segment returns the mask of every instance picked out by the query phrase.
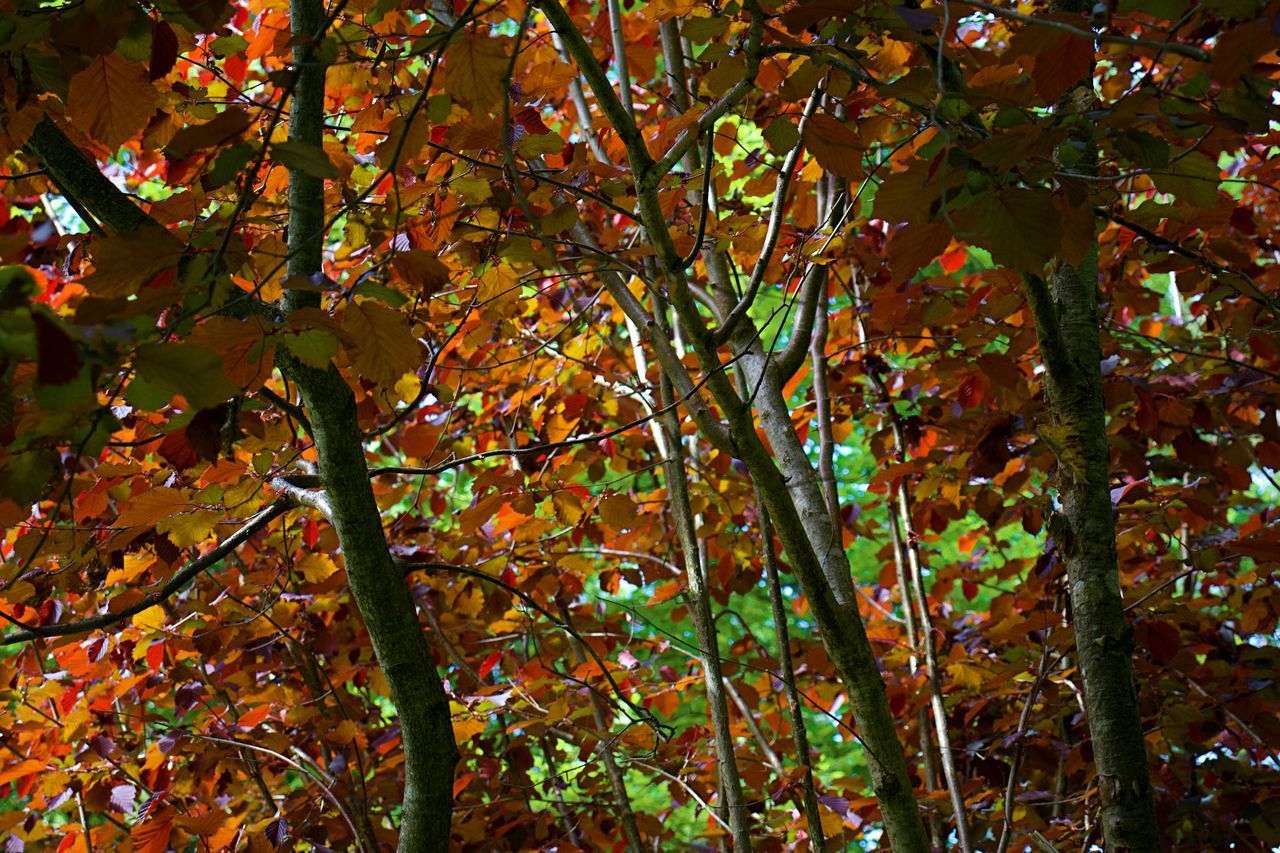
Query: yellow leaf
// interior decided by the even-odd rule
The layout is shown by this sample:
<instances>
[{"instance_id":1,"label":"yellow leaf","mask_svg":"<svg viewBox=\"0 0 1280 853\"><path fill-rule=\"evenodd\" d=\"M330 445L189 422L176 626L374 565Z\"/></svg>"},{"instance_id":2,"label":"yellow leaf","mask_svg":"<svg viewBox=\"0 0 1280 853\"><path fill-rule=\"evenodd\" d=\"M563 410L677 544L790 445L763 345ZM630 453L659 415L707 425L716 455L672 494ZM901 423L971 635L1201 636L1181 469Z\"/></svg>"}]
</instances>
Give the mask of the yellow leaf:
<instances>
[{"instance_id":1,"label":"yellow leaf","mask_svg":"<svg viewBox=\"0 0 1280 853\"><path fill-rule=\"evenodd\" d=\"M564 525L576 525L584 513L582 502L571 492L563 490L553 493L552 498L553 508L556 516Z\"/></svg>"},{"instance_id":2,"label":"yellow leaf","mask_svg":"<svg viewBox=\"0 0 1280 853\"><path fill-rule=\"evenodd\" d=\"M416 396L421 388L421 382L416 375L410 373L406 373L395 383L395 392L401 401L405 402L413 400Z\"/></svg>"},{"instance_id":3,"label":"yellow leaf","mask_svg":"<svg viewBox=\"0 0 1280 853\"><path fill-rule=\"evenodd\" d=\"M835 838L843 832L844 826L844 821L842 817L829 809L823 808L820 812L820 820L824 836L829 839Z\"/></svg>"},{"instance_id":4,"label":"yellow leaf","mask_svg":"<svg viewBox=\"0 0 1280 853\"><path fill-rule=\"evenodd\" d=\"M404 315L384 304L372 301L365 301L347 306L344 319L344 327L356 341L353 359L360 376L382 384L393 384L405 374L413 371L421 364L419 346Z\"/></svg>"},{"instance_id":5,"label":"yellow leaf","mask_svg":"<svg viewBox=\"0 0 1280 853\"><path fill-rule=\"evenodd\" d=\"M513 268L505 264L499 264L485 271L479 278L479 286L476 298L481 305L500 310L515 303L519 299L520 287L520 276Z\"/></svg>"},{"instance_id":6,"label":"yellow leaf","mask_svg":"<svg viewBox=\"0 0 1280 853\"><path fill-rule=\"evenodd\" d=\"M156 559L151 553L131 553L124 556L122 568L109 570L106 581L106 585L110 586L131 581L156 563Z\"/></svg>"},{"instance_id":7,"label":"yellow leaf","mask_svg":"<svg viewBox=\"0 0 1280 853\"><path fill-rule=\"evenodd\" d=\"M654 21L663 21L677 17L687 17L699 4L693 0L655 0L644 6L644 15Z\"/></svg>"},{"instance_id":8,"label":"yellow leaf","mask_svg":"<svg viewBox=\"0 0 1280 853\"><path fill-rule=\"evenodd\" d=\"M318 583L325 580L337 571L337 566L326 554L311 552L296 564L308 583Z\"/></svg>"},{"instance_id":9,"label":"yellow leaf","mask_svg":"<svg viewBox=\"0 0 1280 853\"><path fill-rule=\"evenodd\" d=\"M67 101L67 111L72 124L110 149L115 149L142 130L156 110L156 90L148 81L143 64L127 60L117 53L107 53L92 60L86 68L75 75L70 82Z\"/></svg>"},{"instance_id":10,"label":"yellow leaf","mask_svg":"<svg viewBox=\"0 0 1280 853\"><path fill-rule=\"evenodd\" d=\"M127 509L118 516L117 525L125 527L140 526L151 526L182 510L189 508L185 493L177 489L161 486L137 496L132 499Z\"/></svg>"},{"instance_id":11,"label":"yellow leaf","mask_svg":"<svg viewBox=\"0 0 1280 853\"><path fill-rule=\"evenodd\" d=\"M445 54L446 72L446 91L460 102L469 107L487 108L497 106L505 95L504 82L509 61L505 48L505 39L472 36L449 47Z\"/></svg>"},{"instance_id":12,"label":"yellow leaf","mask_svg":"<svg viewBox=\"0 0 1280 853\"><path fill-rule=\"evenodd\" d=\"M486 727L485 722L474 719L453 719L452 725L456 741L460 744L483 732Z\"/></svg>"},{"instance_id":13,"label":"yellow leaf","mask_svg":"<svg viewBox=\"0 0 1280 853\"><path fill-rule=\"evenodd\" d=\"M164 625L167 617L163 608L157 604L136 614L132 618L132 624L136 627L145 631L157 631Z\"/></svg>"},{"instance_id":14,"label":"yellow leaf","mask_svg":"<svg viewBox=\"0 0 1280 853\"><path fill-rule=\"evenodd\" d=\"M195 512L173 515L156 523L156 530L167 535L172 543L181 548L194 546L209 537L217 523L222 519L222 512L214 510L201 510Z\"/></svg>"},{"instance_id":15,"label":"yellow leaf","mask_svg":"<svg viewBox=\"0 0 1280 853\"><path fill-rule=\"evenodd\" d=\"M567 439L572 433L580 418L566 419L560 413L556 412L549 415L544 421L543 425L548 441L555 443Z\"/></svg>"},{"instance_id":16,"label":"yellow leaf","mask_svg":"<svg viewBox=\"0 0 1280 853\"><path fill-rule=\"evenodd\" d=\"M955 683L967 688L976 689L981 687L986 674L983 669L964 662L955 662L947 665L946 669Z\"/></svg>"}]
</instances>

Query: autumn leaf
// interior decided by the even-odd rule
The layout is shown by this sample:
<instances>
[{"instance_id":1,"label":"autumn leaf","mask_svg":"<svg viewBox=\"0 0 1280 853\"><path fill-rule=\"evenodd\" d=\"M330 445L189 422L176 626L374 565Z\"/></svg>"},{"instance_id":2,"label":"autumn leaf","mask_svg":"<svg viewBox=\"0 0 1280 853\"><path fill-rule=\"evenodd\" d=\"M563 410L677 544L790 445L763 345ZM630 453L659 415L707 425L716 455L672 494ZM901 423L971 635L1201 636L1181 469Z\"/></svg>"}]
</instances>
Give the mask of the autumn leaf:
<instances>
[{"instance_id":1,"label":"autumn leaf","mask_svg":"<svg viewBox=\"0 0 1280 853\"><path fill-rule=\"evenodd\" d=\"M322 148L293 140L271 144L270 148L271 158L292 170L297 170L313 177L328 179L336 179L340 176L338 171Z\"/></svg>"},{"instance_id":2,"label":"autumn leaf","mask_svg":"<svg viewBox=\"0 0 1280 853\"><path fill-rule=\"evenodd\" d=\"M819 113L809 117L805 124L803 135L805 145L824 168L843 178L856 179L862 176L862 148L855 133L834 117Z\"/></svg>"},{"instance_id":3,"label":"autumn leaf","mask_svg":"<svg viewBox=\"0 0 1280 853\"><path fill-rule=\"evenodd\" d=\"M484 732L486 725L483 721L472 718L454 718L452 724L455 740L457 743L461 744Z\"/></svg>"},{"instance_id":4,"label":"autumn leaf","mask_svg":"<svg viewBox=\"0 0 1280 853\"><path fill-rule=\"evenodd\" d=\"M327 579L337 571L337 567L331 558L321 553L312 552L296 563L296 567L308 583L319 583Z\"/></svg>"},{"instance_id":5,"label":"autumn leaf","mask_svg":"<svg viewBox=\"0 0 1280 853\"><path fill-rule=\"evenodd\" d=\"M92 251L94 270L85 280L86 286L94 296L103 298L132 296L142 285L162 271L176 269L182 254L182 246L167 233L156 229L147 228L136 232L114 235L93 244Z\"/></svg>"},{"instance_id":6,"label":"autumn leaf","mask_svg":"<svg viewBox=\"0 0 1280 853\"><path fill-rule=\"evenodd\" d=\"M215 811L210 811L200 815L178 815L174 820L174 824L194 835L203 837L215 835L228 822L228 815Z\"/></svg>"},{"instance_id":7,"label":"autumn leaf","mask_svg":"<svg viewBox=\"0 0 1280 853\"><path fill-rule=\"evenodd\" d=\"M414 371L421 362L419 346L404 315L380 302L367 300L348 305L344 317L344 328L355 340L353 360L361 375L379 383L392 384L404 374Z\"/></svg>"},{"instance_id":8,"label":"autumn leaf","mask_svg":"<svg viewBox=\"0 0 1280 853\"><path fill-rule=\"evenodd\" d=\"M599 510L602 520L610 526L620 530L634 526L637 520L637 508L634 502L625 494L615 493L604 498L599 505Z\"/></svg>"},{"instance_id":9,"label":"autumn leaf","mask_svg":"<svg viewBox=\"0 0 1280 853\"><path fill-rule=\"evenodd\" d=\"M117 523L121 526L151 526L175 514L190 508L186 495L180 490L165 486L158 486L131 498L127 508L117 517Z\"/></svg>"},{"instance_id":10,"label":"autumn leaf","mask_svg":"<svg viewBox=\"0 0 1280 853\"><path fill-rule=\"evenodd\" d=\"M1039 275L1059 246L1059 217L1052 194L1045 190L1016 188L985 194L975 206L952 214L963 227L972 229L972 234L964 236L968 241L988 250L996 263L1017 271Z\"/></svg>"},{"instance_id":11,"label":"autumn leaf","mask_svg":"<svg viewBox=\"0 0 1280 853\"><path fill-rule=\"evenodd\" d=\"M447 91L463 104L480 109L486 109L497 106L501 101L504 94L504 79L509 62L505 38L470 35L448 47L445 53L445 79Z\"/></svg>"},{"instance_id":12,"label":"autumn leaf","mask_svg":"<svg viewBox=\"0 0 1280 853\"><path fill-rule=\"evenodd\" d=\"M173 515L156 523L156 530L167 535L174 545L183 548L194 546L208 538L213 532L218 522L222 520L223 513L215 510L201 510L197 511Z\"/></svg>"},{"instance_id":13,"label":"autumn leaf","mask_svg":"<svg viewBox=\"0 0 1280 853\"><path fill-rule=\"evenodd\" d=\"M135 357L135 363L139 376L150 384L171 394L180 394L198 409L213 408L239 393L240 389L225 377L221 357L207 348L189 343L154 343L139 348Z\"/></svg>"},{"instance_id":14,"label":"autumn leaf","mask_svg":"<svg viewBox=\"0 0 1280 853\"><path fill-rule=\"evenodd\" d=\"M107 53L91 60L88 66L71 78L67 103L68 116L74 125L108 148L115 148L141 131L155 111L156 93L142 64L127 60L115 53Z\"/></svg>"}]
</instances>

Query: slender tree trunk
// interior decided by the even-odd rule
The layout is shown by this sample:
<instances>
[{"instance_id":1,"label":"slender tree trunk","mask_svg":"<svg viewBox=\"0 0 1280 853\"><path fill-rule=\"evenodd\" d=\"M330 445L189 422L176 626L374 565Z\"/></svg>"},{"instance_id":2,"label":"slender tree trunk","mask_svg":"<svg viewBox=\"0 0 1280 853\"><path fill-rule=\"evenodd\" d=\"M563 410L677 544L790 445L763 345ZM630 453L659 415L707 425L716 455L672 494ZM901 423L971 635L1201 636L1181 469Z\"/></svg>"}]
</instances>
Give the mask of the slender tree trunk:
<instances>
[{"instance_id":1,"label":"slender tree trunk","mask_svg":"<svg viewBox=\"0 0 1280 853\"><path fill-rule=\"evenodd\" d=\"M1027 286L1046 366L1046 390L1054 431L1051 441L1059 460L1058 482L1061 511L1055 518L1054 532L1066 564L1076 640L1101 799L1103 835L1112 850L1156 850L1159 844L1131 659L1133 649L1132 630L1125 620L1119 581L1109 477L1110 463L1100 365L1101 355L1096 276L1096 249L1079 270L1061 262L1047 282L1027 276Z\"/></svg>"},{"instance_id":2,"label":"slender tree trunk","mask_svg":"<svg viewBox=\"0 0 1280 853\"><path fill-rule=\"evenodd\" d=\"M319 476L326 489L325 504L343 549L351 592L362 615L400 717L406 777L400 851L446 851L450 833L453 768L457 759L446 695L435 671L404 575L393 565L368 477L353 394L336 369L318 370L287 362L281 365L298 384L311 417L319 458ZM27 145L68 193L81 193L76 200L110 230L123 233L160 225L117 190L52 122L44 120ZM319 146L323 138L324 67L307 61L313 41L319 37L326 18L319 0L297 0L292 9L293 31L300 36L294 59L299 71L291 114L291 137ZM290 175L289 274L308 276L321 269L324 213L322 181L294 171Z\"/></svg>"},{"instance_id":3,"label":"slender tree trunk","mask_svg":"<svg viewBox=\"0 0 1280 853\"><path fill-rule=\"evenodd\" d=\"M638 213L652 243L676 313L690 333L691 342L707 385L728 422L727 426L706 403L672 345L668 329L660 328L619 276L602 271L601 278L613 299L642 333L699 429L712 444L743 462L755 480L821 630L823 642L847 689L890 844L897 850L926 850L928 842L876 657L867 638L854 595L848 560L841 546L834 547L831 525L815 472L792 425L781 390L785 380L760 345L754 324L744 317L736 326L730 344L752 388L762 389L755 402L773 451L757 435L753 406L737 396L693 299L683 258L677 257L658 196L655 165L644 149L643 138L613 90L610 81L567 11L555 0L537 1L627 147L638 197ZM747 2L753 19L748 40L758 44L764 25L758 4ZM748 50L748 63L760 59L753 49ZM806 330L801 355L807 350L810 333ZM710 268L715 252L703 256Z\"/></svg>"},{"instance_id":4,"label":"slender tree trunk","mask_svg":"<svg viewBox=\"0 0 1280 853\"><path fill-rule=\"evenodd\" d=\"M747 811L742 796L740 778L736 762L721 668L717 633L710 606L709 595L702 568L696 530L688 496L684 449L680 436L678 419L674 410L669 409L660 417L667 449L665 469L669 502L685 561L690 615L700 647L701 666L712 725L721 782L720 796L727 813L725 817L732 833L735 853L751 850ZM660 405L667 407L672 397L669 381L663 375Z\"/></svg>"},{"instance_id":5,"label":"slender tree trunk","mask_svg":"<svg viewBox=\"0 0 1280 853\"><path fill-rule=\"evenodd\" d=\"M904 537L901 530L899 515L894 507L887 507L897 580L901 595L907 640L910 649L908 664L913 675L919 671L919 635L916 623L916 609L913 604L915 599L908 571ZM937 790L939 776L934 753L933 727L930 721L931 702L918 711L917 723L919 734L922 774L926 791L931 792ZM944 836L939 815L932 808L927 818L928 828L932 846L940 848Z\"/></svg>"},{"instance_id":6,"label":"slender tree trunk","mask_svg":"<svg viewBox=\"0 0 1280 853\"><path fill-rule=\"evenodd\" d=\"M624 775L615 758L609 735L610 730L605 703L595 691L588 691L592 709L592 715L600 743L599 753L619 810L619 817L627 843L628 853L643 853L645 848L642 835L639 831ZM587 654L576 637L570 636L569 641L574 651L575 660L579 663L588 661ZM572 618L567 607L560 605L559 610L565 625L572 625Z\"/></svg>"},{"instance_id":7,"label":"slender tree trunk","mask_svg":"<svg viewBox=\"0 0 1280 853\"><path fill-rule=\"evenodd\" d=\"M1042 432L1058 457L1058 488L1061 511L1050 524L1066 565L1076 643L1100 795L1102 834L1109 851L1146 851L1160 848L1142 728L1132 669L1132 630L1126 622L1118 575L1113 509L1110 494L1110 460L1101 369L1102 354L1097 263L1097 241L1077 266L1057 258L1046 281L1038 276L1024 275L1024 287L1035 323L1046 371L1045 394L1052 422L1051 437ZM1078 114L1096 106L1092 64L1088 75L1062 96L1056 109ZM1085 126L1071 132L1085 155L1073 168L1087 174L1097 169L1097 149ZM1050 5L1057 12L1088 13L1087 0L1056 0Z\"/></svg>"},{"instance_id":8,"label":"slender tree trunk","mask_svg":"<svg viewBox=\"0 0 1280 853\"><path fill-rule=\"evenodd\" d=\"M742 801L740 776L736 762L720 665L717 631L707 598L701 547L696 536L697 525L689 502L684 448L675 411L670 409L651 421L650 426L663 467L670 511L677 530L677 541L686 564L690 603L690 615L698 638L709 713L712 724L720 783L719 812L723 823L731 828L735 844L750 844L745 805ZM628 316L627 326L631 341L637 376L643 381L647 376L649 363L641 342L641 331ZM642 400L648 411L667 406L672 393L669 381L659 365L659 392L657 402L643 395ZM665 306L659 306L658 316L665 312ZM714 687L709 681L713 676L716 680ZM665 324L660 318L654 325Z\"/></svg>"},{"instance_id":9,"label":"slender tree trunk","mask_svg":"<svg viewBox=\"0 0 1280 853\"><path fill-rule=\"evenodd\" d=\"M778 652L779 665L791 721L797 761L801 762L804 769L802 784L804 806L809 825L810 846L818 853L824 853L827 849L811 763L811 755L802 703L796 683L794 665L791 654L786 606L783 599L775 550L772 524L757 491L757 504L761 506L760 517L761 536L764 544L764 559Z\"/></svg>"},{"instance_id":10,"label":"slender tree trunk","mask_svg":"<svg viewBox=\"0 0 1280 853\"><path fill-rule=\"evenodd\" d=\"M915 634L918 642L915 647L923 652L929 691L929 702L938 743L940 761L955 816L957 845L965 853L972 850L961 783L950 738L940 668L937 657L932 616L925 588L918 538L914 529L908 484L905 480L899 486L890 508L891 532L898 555L899 581L903 591L905 612L915 611L916 625L908 624L909 634ZM900 462L907 460L907 448L901 423L891 405L892 401L887 387L879 374L872 374L871 381L876 387L891 423L896 459ZM865 322L859 309L858 323L862 339L866 338ZM856 282L852 292L860 299ZM927 750L929 745L922 739L922 745Z\"/></svg>"},{"instance_id":11,"label":"slender tree trunk","mask_svg":"<svg viewBox=\"0 0 1280 853\"><path fill-rule=\"evenodd\" d=\"M458 757L446 694L436 672L414 602L402 572L393 563L369 479L354 395L336 368L318 369L287 361L282 366L297 385L312 422L321 482L325 488L330 516L343 551L351 594L362 616L399 717L404 755L405 781L399 850L407 852L447 850L450 836L453 771ZM326 25L323 0L291 0L291 20L295 43L293 57L297 75L290 114L290 140L320 147L323 141L325 66L313 58L313 46ZM298 170L289 170L288 275L306 278L321 272L325 216L323 181ZM299 298L286 308L318 303L316 295L293 291Z\"/></svg>"},{"instance_id":12,"label":"slender tree trunk","mask_svg":"<svg viewBox=\"0 0 1280 853\"><path fill-rule=\"evenodd\" d=\"M1045 390L1052 426L1042 433L1058 457L1058 487L1061 510L1050 524L1066 564L1078 655L1100 794L1102 832L1109 851L1147 851L1159 848L1144 740L1132 670L1133 632L1125 619L1119 581L1110 485L1110 461L1102 380L1096 244L1077 267L1059 260L1047 279L1024 275L1025 288L1037 330L1046 371ZM1091 78L1064 96L1064 103L1091 105L1094 100ZM1093 169L1096 152L1091 152L1076 169Z\"/></svg>"}]
</instances>

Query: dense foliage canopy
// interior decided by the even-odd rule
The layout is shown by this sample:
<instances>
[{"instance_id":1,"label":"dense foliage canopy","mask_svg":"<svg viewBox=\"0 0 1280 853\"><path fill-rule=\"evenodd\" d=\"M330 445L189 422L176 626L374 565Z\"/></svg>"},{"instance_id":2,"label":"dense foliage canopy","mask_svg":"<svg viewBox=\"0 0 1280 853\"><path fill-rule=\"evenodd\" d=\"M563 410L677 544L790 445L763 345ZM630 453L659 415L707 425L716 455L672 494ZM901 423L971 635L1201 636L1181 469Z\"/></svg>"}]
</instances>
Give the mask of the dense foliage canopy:
<instances>
[{"instance_id":1,"label":"dense foliage canopy","mask_svg":"<svg viewBox=\"0 0 1280 853\"><path fill-rule=\"evenodd\" d=\"M291 0L5 0L0 6L0 735L0 837L4 850L683 850L687 849L1264 850L1280 845L1280 524L1280 116L1278 0L726 0Z\"/></svg>"}]
</instances>

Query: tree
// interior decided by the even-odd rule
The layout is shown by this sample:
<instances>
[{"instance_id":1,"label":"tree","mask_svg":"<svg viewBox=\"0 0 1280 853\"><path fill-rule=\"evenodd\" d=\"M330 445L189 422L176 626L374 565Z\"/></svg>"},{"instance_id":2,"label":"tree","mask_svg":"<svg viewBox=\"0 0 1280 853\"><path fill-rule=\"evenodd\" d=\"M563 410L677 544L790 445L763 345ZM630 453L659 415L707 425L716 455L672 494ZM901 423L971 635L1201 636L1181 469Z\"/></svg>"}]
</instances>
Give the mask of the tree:
<instances>
[{"instance_id":1,"label":"tree","mask_svg":"<svg viewBox=\"0 0 1280 853\"><path fill-rule=\"evenodd\" d=\"M896 849L1266 847L1280 840L1267 806L1276 797L1276 596L1280 349L1276 344L1275 9L1260 3L1073 5L619 2L433 3L428 11L389 0L43 5L21 1L1 12L3 195L0 211L1 557L5 844L73 849L646 849L707 843L733 850L885 845Z\"/></svg>"}]
</instances>

